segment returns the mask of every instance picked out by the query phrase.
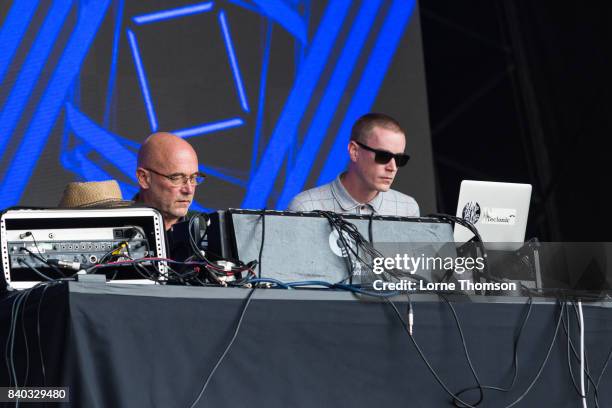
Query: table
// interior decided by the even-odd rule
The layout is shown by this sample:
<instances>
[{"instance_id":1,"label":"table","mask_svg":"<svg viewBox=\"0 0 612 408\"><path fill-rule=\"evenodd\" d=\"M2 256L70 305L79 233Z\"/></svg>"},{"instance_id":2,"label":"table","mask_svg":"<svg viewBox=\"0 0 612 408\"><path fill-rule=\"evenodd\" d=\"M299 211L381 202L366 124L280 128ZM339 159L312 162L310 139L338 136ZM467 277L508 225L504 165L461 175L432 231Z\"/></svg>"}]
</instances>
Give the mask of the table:
<instances>
[{"instance_id":1,"label":"table","mask_svg":"<svg viewBox=\"0 0 612 408\"><path fill-rule=\"evenodd\" d=\"M72 407L190 407L232 336L250 290L237 288L192 287L65 282L48 288L41 300L42 288L33 292L24 304L25 313L19 315L13 358L21 384L28 366L28 384L44 385L37 335L37 311L40 303L40 334L46 386L70 386ZM253 294L235 342L215 374L197 406L228 407L437 407L452 406L450 399L424 364L389 304L383 301L362 299L350 293L324 290L257 289ZM513 340L526 308L526 298L462 297L451 299L464 332L468 351L482 384L507 386L512 378ZM450 308L433 295L412 295L415 316L414 337L433 367L453 392L475 385ZM483 407L501 407L515 400L530 384L543 361L555 331L560 306L550 299L536 299L519 345L519 377L512 393L486 392ZM517 406L536 407L576 407L581 402L568 372L566 335L560 327L551 355L534 387ZM612 310L608 304L585 304L584 309L587 352L592 375L597 377L612 345ZM5 350L13 300L7 293L0 300L0 346ZM601 406L612 405L612 374L607 370L598 392ZM570 307L572 340L578 343L576 319ZM3 363L0 373L0 385L8 384L8 371ZM395 300L402 314L406 309L406 297ZM475 401L475 393L464 395L470 401ZM574 374L578 380L579 371L574 360ZM26 365L26 340L29 360Z\"/></svg>"}]
</instances>

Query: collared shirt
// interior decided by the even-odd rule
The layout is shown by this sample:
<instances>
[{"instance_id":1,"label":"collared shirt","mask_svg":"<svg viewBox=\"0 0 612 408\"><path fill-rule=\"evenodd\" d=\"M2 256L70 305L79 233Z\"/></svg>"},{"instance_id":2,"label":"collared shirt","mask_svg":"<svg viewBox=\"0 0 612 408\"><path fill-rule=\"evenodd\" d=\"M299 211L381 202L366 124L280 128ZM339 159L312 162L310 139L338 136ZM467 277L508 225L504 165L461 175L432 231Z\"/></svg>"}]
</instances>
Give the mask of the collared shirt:
<instances>
[{"instance_id":1,"label":"collared shirt","mask_svg":"<svg viewBox=\"0 0 612 408\"><path fill-rule=\"evenodd\" d=\"M360 215L368 215L373 213L377 215L406 216L419 217L419 208L417 203L412 197L391 189L385 192L379 192L369 203L359 203L350 195L342 183L339 175L335 180L330 183L305 191L297 195L290 203L288 209L290 211L306 211L321 210Z\"/></svg>"}]
</instances>

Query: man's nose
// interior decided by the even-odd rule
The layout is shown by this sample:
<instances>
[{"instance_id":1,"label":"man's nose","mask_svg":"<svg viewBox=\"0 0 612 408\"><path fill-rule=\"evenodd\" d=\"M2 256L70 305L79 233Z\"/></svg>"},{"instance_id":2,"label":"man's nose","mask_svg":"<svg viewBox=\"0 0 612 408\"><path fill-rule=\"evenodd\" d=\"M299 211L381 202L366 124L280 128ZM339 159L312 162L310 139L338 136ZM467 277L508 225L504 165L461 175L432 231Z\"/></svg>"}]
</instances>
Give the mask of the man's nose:
<instances>
[{"instance_id":1,"label":"man's nose","mask_svg":"<svg viewBox=\"0 0 612 408\"><path fill-rule=\"evenodd\" d=\"M386 170L393 172L397 171L398 168L394 157L385 165Z\"/></svg>"},{"instance_id":2,"label":"man's nose","mask_svg":"<svg viewBox=\"0 0 612 408\"><path fill-rule=\"evenodd\" d=\"M180 191L184 194L189 195L193 195L195 192L195 185L189 182L183 184Z\"/></svg>"}]
</instances>

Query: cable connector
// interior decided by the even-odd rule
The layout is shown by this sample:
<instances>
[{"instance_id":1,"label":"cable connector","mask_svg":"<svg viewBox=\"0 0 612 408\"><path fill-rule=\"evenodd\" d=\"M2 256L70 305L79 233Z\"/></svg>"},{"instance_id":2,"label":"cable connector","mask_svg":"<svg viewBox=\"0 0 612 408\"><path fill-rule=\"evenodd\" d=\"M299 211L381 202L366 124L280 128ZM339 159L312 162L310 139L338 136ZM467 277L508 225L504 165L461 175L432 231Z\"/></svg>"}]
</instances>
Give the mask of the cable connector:
<instances>
[{"instance_id":1,"label":"cable connector","mask_svg":"<svg viewBox=\"0 0 612 408\"><path fill-rule=\"evenodd\" d=\"M78 271L81 269L81 264L77 262L73 262L54 259L48 259L46 260L49 265L54 265L63 268Z\"/></svg>"},{"instance_id":2,"label":"cable connector","mask_svg":"<svg viewBox=\"0 0 612 408\"><path fill-rule=\"evenodd\" d=\"M233 262L221 260L220 260L215 263L219 266L222 267L225 272L229 272L233 270L231 269L236 266Z\"/></svg>"}]
</instances>

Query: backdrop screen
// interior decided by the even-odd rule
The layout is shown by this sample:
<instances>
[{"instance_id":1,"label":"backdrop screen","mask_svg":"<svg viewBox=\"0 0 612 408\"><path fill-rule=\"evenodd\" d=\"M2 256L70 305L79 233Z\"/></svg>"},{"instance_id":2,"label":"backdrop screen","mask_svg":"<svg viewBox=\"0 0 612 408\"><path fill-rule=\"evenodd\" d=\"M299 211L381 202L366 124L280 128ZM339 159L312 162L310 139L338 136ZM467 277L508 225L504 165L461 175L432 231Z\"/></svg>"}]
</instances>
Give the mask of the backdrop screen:
<instances>
[{"instance_id":1,"label":"backdrop screen","mask_svg":"<svg viewBox=\"0 0 612 408\"><path fill-rule=\"evenodd\" d=\"M198 152L201 170L210 177L197 191L193 209L204 210L230 207L283 209L297 192L330 181L347 166L346 146L353 121L365 112L378 111L396 117L407 131L407 152L414 158L399 174L394 188L416 197L424 213L435 209L433 170L418 10L415 0L234 0L201 2L174 0L55 0L51 2L20 0L0 4L0 209L15 205L56 206L68 181L118 179L126 199L138 192L135 178L136 152L146 136L155 131L170 131L189 140Z\"/></svg>"}]
</instances>

